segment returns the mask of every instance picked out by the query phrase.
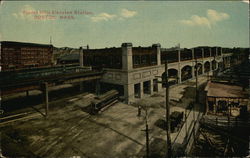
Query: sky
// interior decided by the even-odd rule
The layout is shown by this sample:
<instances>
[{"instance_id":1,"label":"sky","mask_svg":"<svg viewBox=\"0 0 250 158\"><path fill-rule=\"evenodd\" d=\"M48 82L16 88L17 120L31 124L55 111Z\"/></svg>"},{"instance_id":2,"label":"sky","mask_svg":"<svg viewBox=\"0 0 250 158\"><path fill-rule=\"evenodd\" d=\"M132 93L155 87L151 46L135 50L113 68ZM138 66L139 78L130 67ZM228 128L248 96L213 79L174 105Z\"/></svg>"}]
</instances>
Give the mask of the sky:
<instances>
[{"instance_id":1,"label":"sky","mask_svg":"<svg viewBox=\"0 0 250 158\"><path fill-rule=\"evenodd\" d=\"M125 42L130 42L135 46L150 46L155 43L160 43L163 48L175 47L179 43L182 48L189 48L199 46L245 47L249 47L249 1L53 1L2 1L0 7L0 41L13 41L49 44L50 40L55 47L70 47L77 48L88 45L92 48L119 47Z\"/></svg>"}]
</instances>

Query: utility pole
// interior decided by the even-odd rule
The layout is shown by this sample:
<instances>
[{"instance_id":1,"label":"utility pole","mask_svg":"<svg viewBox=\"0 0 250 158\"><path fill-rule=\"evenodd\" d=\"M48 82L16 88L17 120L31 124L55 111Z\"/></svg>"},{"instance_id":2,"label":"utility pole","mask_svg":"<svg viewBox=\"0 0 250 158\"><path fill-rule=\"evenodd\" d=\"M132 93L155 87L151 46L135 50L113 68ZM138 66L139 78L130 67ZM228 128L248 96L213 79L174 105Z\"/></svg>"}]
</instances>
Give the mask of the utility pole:
<instances>
[{"instance_id":1,"label":"utility pole","mask_svg":"<svg viewBox=\"0 0 250 158\"><path fill-rule=\"evenodd\" d=\"M45 117L47 118L48 117L49 105L49 95L48 97L49 93L48 88L48 83L46 82L44 83L43 83L42 87L43 85L43 96L45 101L44 105L45 103Z\"/></svg>"},{"instance_id":2,"label":"utility pole","mask_svg":"<svg viewBox=\"0 0 250 158\"><path fill-rule=\"evenodd\" d=\"M52 36L50 36L50 45L52 45Z\"/></svg>"},{"instance_id":3,"label":"utility pole","mask_svg":"<svg viewBox=\"0 0 250 158\"><path fill-rule=\"evenodd\" d=\"M165 85L166 91L166 117L165 115L166 123L166 132L167 136L166 145L167 146L166 151L166 158L171 158L172 156L172 150L170 132L171 132L170 125L170 113L169 96L169 87L168 78L169 80L168 71L168 61L166 61L165 64L165 77L163 74L161 77L162 79L162 81L158 81L158 83L163 83L161 84ZM161 76L156 76L156 77L160 77Z\"/></svg>"},{"instance_id":4,"label":"utility pole","mask_svg":"<svg viewBox=\"0 0 250 158\"><path fill-rule=\"evenodd\" d=\"M199 101L198 92L198 69L197 58L195 58L195 63L196 77L196 103L200 102Z\"/></svg>"},{"instance_id":5,"label":"utility pole","mask_svg":"<svg viewBox=\"0 0 250 158\"><path fill-rule=\"evenodd\" d=\"M196 89L195 96L195 103L193 105L193 115L194 125L193 130L194 144L195 142L195 128L196 124L195 115L195 107L197 103L198 107L198 111L199 109L200 111L198 103L199 102L198 87L198 66L197 62L198 64L197 59L197 57L195 57L195 72L196 76L195 80L196 78L195 87L195 91Z\"/></svg>"},{"instance_id":6,"label":"utility pole","mask_svg":"<svg viewBox=\"0 0 250 158\"><path fill-rule=\"evenodd\" d=\"M197 57L195 57L195 72L196 76L195 81L196 79L195 84L195 92L196 90L195 95L195 103L193 105L193 118L195 122L194 125L193 132L194 142L195 144L195 128L196 124L195 115L195 109L196 107L199 112L198 116L197 114L197 119L198 119L200 112L201 108L200 110L199 100L199 96L198 85L198 70L199 72ZM195 106L197 105L198 107Z\"/></svg>"},{"instance_id":7,"label":"utility pole","mask_svg":"<svg viewBox=\"0 0 250 158\"><path fill-rule=\"evenodd\" d=\"M208 70L207 73L207 81L209 81L210 80L209 75L209 71L211 70Z\"/></svg>"},{"instance_id":8,"label":"utility pole","mask_svg":"<svg viewBox=\"0 0 250 158\"><path fill-rule=\"evenodd\" d=\"M166 74L165 78L166 77L165 81L166 91L166 124L167 140L167 152L166 156L167 158L171 158L172 156L172 152L171 148L172 150L171 144L170 129L170 113L169 98L169 91L168 76L168 61L166 61L165 64L165 76Z\"/></svg>"},{"instance_id":9,"label":"utility pole","mask_svg":"<svg viewBox=\"0 0 250 158\"><path fill-rule=\"evenodd\" d=\"M146 158L149 158L149 133L148 122L148 118L147 107L145 107L145 114L146 112L145 117L145 121L146 129L144 130L141 131L145 131L146 135Z\"/></svg>"},{"instance_id":10,"label":"utility pole","mask_svg":"<svg viewBox=\"0 0 250 158\"><path fill-rule=\"evenodd\" d=\"M149 135L148 122L147 123L148 118L147 107L146 109L146 131L145 129L146 135L146 150L147 158L149 158Z\"/></svg>"}]
</instances>

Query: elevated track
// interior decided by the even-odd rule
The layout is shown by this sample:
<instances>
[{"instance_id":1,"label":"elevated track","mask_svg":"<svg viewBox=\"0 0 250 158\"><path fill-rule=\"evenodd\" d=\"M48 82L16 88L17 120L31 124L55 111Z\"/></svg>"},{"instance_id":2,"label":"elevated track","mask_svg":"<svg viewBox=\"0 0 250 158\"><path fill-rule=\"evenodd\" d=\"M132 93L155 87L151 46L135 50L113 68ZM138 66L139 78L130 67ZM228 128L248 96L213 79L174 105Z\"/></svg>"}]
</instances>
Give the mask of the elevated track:
<instances>
[{"instance_id":1,"label":"elevated track","mask_svg":"<svg viewBox=\"0 0 250 158\"><path fill-rule=\"evenodd\" d=\"M79 82L92 80L96 80L100 79L103 73L102 71L97 71L91 70L91 68L90 67L68 66L57 66L57 67L29 69L28 70L14 71L0 72L0 84L1 94L2 96L11 94L21 92L32 90L41 90L42 88L42 84L47 82L48 86L51 86L63 84L70 83L75 83Z\"/></svg>"},{"instance_id":2,"label":"elevated track","mask_svg":"<svg viewBox=\"0 0 250 158\"><path fill-rule=\"evenodd\" d=\"M6 96L11 94L33 90L39 90L43 92L45 108L45 112L44 116L48 116L49 106L49 91L48 87L51 87L64 84L68 84L79 83L81 88L83 81L88 81L95 80L98 85L100 80L104 72L102 71L96 71L91 69L91 67L82 67L75 65L70 65L66 66L64 65L62 66L56 66L52 67L40 68L22 70L12 71L0 72L0 88L1 96ZM0 109L2 111L1 114L4 112Z\"/></svg>"}]
</instances>

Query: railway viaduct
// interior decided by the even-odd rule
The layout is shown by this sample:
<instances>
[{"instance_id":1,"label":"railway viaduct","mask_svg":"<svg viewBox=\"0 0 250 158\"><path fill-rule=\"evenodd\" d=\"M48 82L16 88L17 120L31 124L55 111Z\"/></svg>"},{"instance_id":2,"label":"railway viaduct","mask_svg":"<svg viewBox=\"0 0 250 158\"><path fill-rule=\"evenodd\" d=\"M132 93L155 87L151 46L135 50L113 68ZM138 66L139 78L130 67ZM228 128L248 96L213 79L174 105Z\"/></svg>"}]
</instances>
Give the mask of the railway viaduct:
<instances>
[{"instance_id":1,"label":"railway viaduct","mask_svg":"<svg viewBox=\"0 0 250 158\"><path fill-rule=\"evenodd\" d=\"M175 84L183 82L190 79L194 78L196 73L196 67L197 65L198 75L208 74L209 72L218 71L230 66L232 53L227 54L223 55L221 47L200 47L192 48L187 50L178 48L174 49L175 53L173 51L172 54L177 54L172 57L164 57L164 53L167 54L164 49L161 49L161 44L154 44L149 48L132 47L132 43L123 43L121 46L122 64L120 69L104 68L106 73L102 76L101 82L118 85L120 86L126 103L130 103L135 98L143 98L144 95L150 95L154 92L161 91L163 85L156 83L162 79L155 76L162 76L165 71L165 61L168 60L168 70L169 76L173 78L169 81ZM136 54L138 50L141 51L152 50L156 55L155 60L152 56L151 63L141 67L136 65ZM152 65L152 61L156 62ZM138 65L143 64L139 62Z\"/></svg>"}]
</instances>

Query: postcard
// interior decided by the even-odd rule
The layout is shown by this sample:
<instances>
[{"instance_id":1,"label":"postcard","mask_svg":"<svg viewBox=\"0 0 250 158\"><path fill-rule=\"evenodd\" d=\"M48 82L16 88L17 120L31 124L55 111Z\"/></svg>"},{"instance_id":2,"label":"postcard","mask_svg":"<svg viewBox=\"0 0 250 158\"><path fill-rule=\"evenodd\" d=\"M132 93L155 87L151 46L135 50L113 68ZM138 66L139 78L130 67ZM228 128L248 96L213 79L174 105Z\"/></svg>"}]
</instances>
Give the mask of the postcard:
<instances>
[{"instance_id":1,"label":"postcard","mask_svg":"<svg viewBox=\"0 0 250 158\"><path fill-rule=\"evenodd\" d=\"M203 157L250 157L250 103L249 99L250 89L249 21L249 0L221 1L81 1L20 1L0 0L0 157L57 157L120 158Z\"/></svg>"}]
</instances>

